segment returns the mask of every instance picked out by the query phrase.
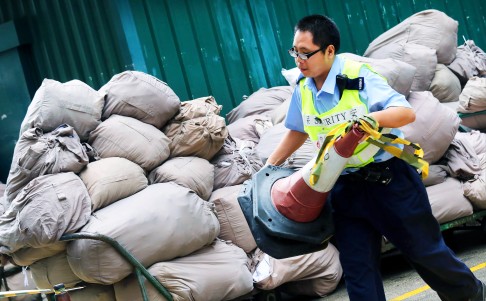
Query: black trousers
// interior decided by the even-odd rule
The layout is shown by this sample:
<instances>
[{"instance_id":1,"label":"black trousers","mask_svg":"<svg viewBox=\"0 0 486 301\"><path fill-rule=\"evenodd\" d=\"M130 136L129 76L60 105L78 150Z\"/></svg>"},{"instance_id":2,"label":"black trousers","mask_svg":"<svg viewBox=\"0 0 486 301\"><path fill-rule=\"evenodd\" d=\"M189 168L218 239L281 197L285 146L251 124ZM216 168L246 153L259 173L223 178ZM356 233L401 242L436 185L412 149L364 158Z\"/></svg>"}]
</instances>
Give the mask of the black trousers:
<instances>
[{"instance_id":1,"label":"black trousers","mask_svg":"<svg viewBox=\"0 0 486 301\"><path fill-rule=\"evenodd\" d=\"M450 249L445 245L440 231L440 227L433 215L425 188L418 173L407 163L395 157L385 162L373 164L374 169L387 168L393 178L388 185L366 181L360 177L352 176L341 176L331 191L330 198L333 209L336 231L335 236L338 246L347 289L350 300L386 301L379 266L381 251L381 240L382 234L395 245L407 258L426 283L437 292L442 300L453 301L467 300L476 293L481 284L465 264L458 260Z\"/></svg>"}]
</instances>

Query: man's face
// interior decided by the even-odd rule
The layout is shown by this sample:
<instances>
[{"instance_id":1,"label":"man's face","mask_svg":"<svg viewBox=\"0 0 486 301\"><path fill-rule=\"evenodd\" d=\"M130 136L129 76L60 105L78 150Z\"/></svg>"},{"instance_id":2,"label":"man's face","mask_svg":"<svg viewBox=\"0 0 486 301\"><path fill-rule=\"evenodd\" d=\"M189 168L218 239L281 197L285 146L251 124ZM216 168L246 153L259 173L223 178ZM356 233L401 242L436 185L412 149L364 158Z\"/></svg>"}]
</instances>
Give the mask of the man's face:
<instances>
[{"instance_id":1,"label":"man's face","mask_svg":"<svg viewBox=\"0 0 486 301\"><path fill-rule=\"evenodd\" d=\"M298 57L295 60L297 66L305 77L318 78L326 78L329 71L331 69L334 57L334 46L331 45L308 58L306 61ZM296 31L293 42L294 50L299 53L310 53L318 50L320 46L313 44L313 36L311 32L305 31Z\"/></svg>"}]
</instances>

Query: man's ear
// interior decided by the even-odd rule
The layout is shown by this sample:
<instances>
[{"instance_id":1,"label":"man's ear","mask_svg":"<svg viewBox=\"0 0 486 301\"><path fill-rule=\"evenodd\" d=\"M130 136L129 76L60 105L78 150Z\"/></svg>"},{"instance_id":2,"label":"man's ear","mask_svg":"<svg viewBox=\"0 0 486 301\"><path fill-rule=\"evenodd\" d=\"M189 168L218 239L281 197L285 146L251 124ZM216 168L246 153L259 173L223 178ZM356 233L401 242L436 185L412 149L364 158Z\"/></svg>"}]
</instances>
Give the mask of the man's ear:
<instances>
[{"instance_id":1,"label":"man's ear","mask_svg":"<svg viewBox=\"0 0 486 301\"><path fill-rule=\"evenodd\" d=\"M334 56L335 54L335 49L334 45L329 45L325 50L325 55L328 56Z\"/></svg>"}]
</instances>

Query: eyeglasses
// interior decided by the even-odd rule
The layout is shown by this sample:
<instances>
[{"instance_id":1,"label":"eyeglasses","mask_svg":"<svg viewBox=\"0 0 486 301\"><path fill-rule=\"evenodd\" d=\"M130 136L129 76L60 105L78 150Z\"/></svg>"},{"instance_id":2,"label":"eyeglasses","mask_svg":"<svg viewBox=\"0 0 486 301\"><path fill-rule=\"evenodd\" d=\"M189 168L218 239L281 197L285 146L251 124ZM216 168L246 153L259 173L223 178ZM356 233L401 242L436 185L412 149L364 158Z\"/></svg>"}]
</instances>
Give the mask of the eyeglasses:
<instances>
[{"instance_id":1,"label":"eyeglasses","mask_svg":"<svg viewBox=\"0 0 486 301\"><path fill-rule=\"evenodd\" d=\"M299 53L294 50L294 48L292 48L288 50L288 54L289 53L291 57L296 58L298 57L299 58L304 61L309 59L312 56L320 51L324 49L325 48L321 48L315 51L308 53Z\"/></svg>"}]
</instances>

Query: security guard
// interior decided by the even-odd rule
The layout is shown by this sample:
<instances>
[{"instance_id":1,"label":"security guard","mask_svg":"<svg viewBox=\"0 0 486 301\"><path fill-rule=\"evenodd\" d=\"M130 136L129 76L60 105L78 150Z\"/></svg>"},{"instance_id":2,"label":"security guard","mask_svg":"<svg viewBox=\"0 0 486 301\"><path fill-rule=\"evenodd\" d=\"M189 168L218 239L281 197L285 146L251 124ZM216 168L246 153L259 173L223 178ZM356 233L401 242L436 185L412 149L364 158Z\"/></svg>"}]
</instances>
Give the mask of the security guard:
<instances>
[{"instance_id":1,"label":"security guard","mask_svg":"<svg viewBox=\"0 0 486 301\"><path fill-rule=\"evenodd\" d=\"M350 165L345 169L332 190L329 198L333 208L333 214L336 230L335 236L338 246L347 289L350 300L362 301L369 300L385 301L385 294L379 268L382 235L392 242L408 259L419 274L429 286L437 292L441 299L451 301L486 300L484 284L456 257L443 241L439 225L432 213L426 190L416 169L404 161L363 141L355 151ZM309 138L319 147L326 134L341 123L363 117L397 136L403 136L398 128L414 121L416 115L405 97L392 89L383 78L366 65L344 59L336 54L340 46L340 36L338 28L332 20L323 15L311 15L300 20L295 27L293 46L289 51L301 72L285 121L288 130L280 143L268 159L267 164L280 165Z\"/></svg>"}]
</instances>

